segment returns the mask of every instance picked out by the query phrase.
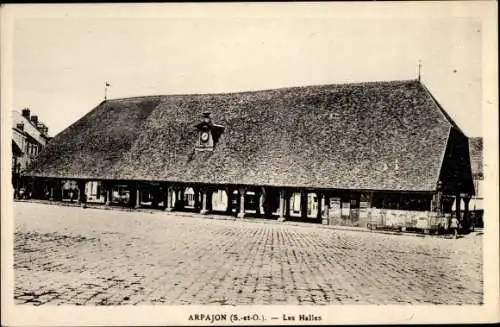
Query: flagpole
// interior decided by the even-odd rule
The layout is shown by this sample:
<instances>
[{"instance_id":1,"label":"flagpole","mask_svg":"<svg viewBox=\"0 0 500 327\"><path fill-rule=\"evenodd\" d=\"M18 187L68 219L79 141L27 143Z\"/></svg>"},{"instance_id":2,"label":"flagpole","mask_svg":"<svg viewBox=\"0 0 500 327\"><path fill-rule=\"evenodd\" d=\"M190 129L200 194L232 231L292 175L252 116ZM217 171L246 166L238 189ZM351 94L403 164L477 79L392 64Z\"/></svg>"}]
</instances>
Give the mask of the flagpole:
<instances>
[{"instance_id":1,"label":"flagpole","mask_svg":"<svg viewBox=\"0 0 500 327\"><path fill-rule=\"evenodd\" d=\"M108 86L109 88L110 84L107 82L105 82L104 97L105 102L107 99Z\"/></svg>"},{"instance_id":2,"label":"flagpole","mask_svg":"<svg viewBox=\"0 0 500 327\"><path fill-rule=\"evenodd\" d=\"M421 64L421 60L419 60L418 63L418 79L419 83L421 79L421 70L422 66Z\"/></svg>"}]
</instances>

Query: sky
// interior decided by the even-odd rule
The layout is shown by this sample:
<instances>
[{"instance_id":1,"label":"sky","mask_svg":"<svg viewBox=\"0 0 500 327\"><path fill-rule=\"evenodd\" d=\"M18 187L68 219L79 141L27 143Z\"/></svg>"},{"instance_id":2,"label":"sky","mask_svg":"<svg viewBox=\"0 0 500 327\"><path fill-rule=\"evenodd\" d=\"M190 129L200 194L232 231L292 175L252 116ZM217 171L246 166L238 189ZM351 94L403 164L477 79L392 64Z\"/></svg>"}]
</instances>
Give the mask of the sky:
<instances>
[{"instance_id":1,"label":"sky","mask_svg":"<svg viewBox=\"0 0 500 327\"><path fill-rule=\"evenodd\" d=\"M371 81L405 80L417 78L419 59L421 63L421 80L449 114L468 136L482 136L482 24L477 19L444 14L439 16L382 16L361 14L329 15L322 14L294 15L260 15L256 12L243 15L182 15L182 10L165 16L144 17L140 15L34 15L14 19L12 34L12 110L20 111L27 106L49 127L49 134L54 136L94 108L103 100L105 83L109 82L108 98L116 98L160 94L182 94L244 91L284 87ZM240 8L239 12L252 12L251 8Z\"/></svg>"}]
</instances>

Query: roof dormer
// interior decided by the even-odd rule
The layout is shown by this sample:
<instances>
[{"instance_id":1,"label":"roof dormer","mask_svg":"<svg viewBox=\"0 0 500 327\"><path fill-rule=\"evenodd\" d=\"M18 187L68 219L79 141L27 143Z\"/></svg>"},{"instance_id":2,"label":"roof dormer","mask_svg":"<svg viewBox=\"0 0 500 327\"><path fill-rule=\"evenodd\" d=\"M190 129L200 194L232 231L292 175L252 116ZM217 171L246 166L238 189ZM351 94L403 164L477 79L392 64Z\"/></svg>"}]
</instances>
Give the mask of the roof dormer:
<instances>
[{"instance_id":1,"label":"roof dormer","mask_svg":"<svg viewBox=\"0 0 500 327\"><path fill-rule=\"evenodd\" d=\"M215 146L224 130L223 126L215 124L214 125L210 116L210 112L204 112L203 114L202 121L195 126L198 132L197 139L195 146L195 151L213 151Z\"/></svg>"}]
</instances>

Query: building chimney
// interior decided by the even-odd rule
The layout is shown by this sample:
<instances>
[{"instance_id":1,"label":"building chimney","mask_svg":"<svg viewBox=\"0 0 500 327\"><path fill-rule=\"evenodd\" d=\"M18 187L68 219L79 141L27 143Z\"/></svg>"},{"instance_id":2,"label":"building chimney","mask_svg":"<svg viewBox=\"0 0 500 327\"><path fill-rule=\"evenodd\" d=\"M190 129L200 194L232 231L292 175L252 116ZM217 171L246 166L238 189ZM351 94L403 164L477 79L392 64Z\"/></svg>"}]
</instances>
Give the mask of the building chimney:
<instances>
[{"instance_id":1,"label":"building chimney","mask_svg":"<svg viewBox=\"0 0 500 327\"><path fill-rule=\"evenodd\" d=\"M31 121L36 125L38 124L38 116L36 115L32 115L31 117Z\"/></svg>"},{"instance_id":2,"label":"building chimney","mask_svg":"<svg viewBox=\"0 0 500 327\"><path fill-rule=\"evenodd\" d=\"M45 134L45 130L46 128L45 124L44 124L40 122L37 125L37 129L43 134Z\"/></svg>"},{"instance_id":3,"label":"building chimney","mask_svg":"<svg viewBox=\"0 0 500 327\"><path fill-rule=\"evenodd\" d=\"M22 131L24 130L24 123L18 123L16 126L16 128Z\"/></svg>"},{"instance_id":4,"label":"building chimney","mask_svg":"<svg viewBox=\"0 0 500 327\"><path fill-rule=\"evenodd\" d=\"M22 116L29 120L30 118L30 109L28 108L26 108L22 110Z\"/></svg>"},{"instance_id":5,"label":"building chimney","mask_svg":"<svg viewBox=\"0 0 500 327\"><path fill-rule=\"evenodd\" d=\"M47 135L48 133L48 127L44 124L42 124L42 126L41 130L42 134Z\"/></svg>"}]
</instances>

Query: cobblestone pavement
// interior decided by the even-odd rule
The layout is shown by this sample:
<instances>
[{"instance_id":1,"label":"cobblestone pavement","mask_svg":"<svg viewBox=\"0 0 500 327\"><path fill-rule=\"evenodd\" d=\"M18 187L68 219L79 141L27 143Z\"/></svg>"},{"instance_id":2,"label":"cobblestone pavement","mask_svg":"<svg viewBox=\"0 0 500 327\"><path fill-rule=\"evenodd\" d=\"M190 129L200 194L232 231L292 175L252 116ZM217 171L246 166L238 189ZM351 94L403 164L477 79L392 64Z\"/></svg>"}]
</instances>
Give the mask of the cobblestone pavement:
<instances>
[{"instance_id":1,"label":"cobblestone pavement","mask_svg":"<svg viewBox=\"0 0 500 327\"><path fill-rule=\"evenodd\" d=\"M256 304L420 304L482 304L482 236L476 232L458 240L444 238L389 235L374 233L325 229L318 226L304 227L275 223L269 224L244 221L227 221L202 218L181 217L174 214L114 211L54 206L31 203L15 203L15 242L14 246L15 300L17 304L75 304L79 305L154 304L224 304L233 305Z\"/></svg>"}]
</instances>

